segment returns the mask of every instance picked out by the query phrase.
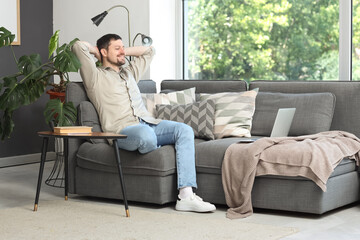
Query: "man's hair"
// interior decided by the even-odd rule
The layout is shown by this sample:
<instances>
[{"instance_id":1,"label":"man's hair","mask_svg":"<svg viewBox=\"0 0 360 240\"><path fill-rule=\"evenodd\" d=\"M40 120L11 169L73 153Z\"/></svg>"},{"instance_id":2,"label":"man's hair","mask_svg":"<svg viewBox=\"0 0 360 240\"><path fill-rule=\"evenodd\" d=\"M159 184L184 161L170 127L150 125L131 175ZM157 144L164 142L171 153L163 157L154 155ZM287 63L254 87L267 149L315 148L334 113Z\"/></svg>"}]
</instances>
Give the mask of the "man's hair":
<instances>
[{"instance_id":1,"label":"man's hair","mask_svg":"<svg viewBox=\"0 0 360 240\"><path fill-rule=\"evenodd\" d=\"M109 50L108 49L108 47L110 43L110 41L115 40L122 40L122 39L119 35L115 34L106 34L97 40L97 47L100 53L101 58L101 62L103 61L103 57L100 50L103 49Z\"/></svg>"}]
</instances>

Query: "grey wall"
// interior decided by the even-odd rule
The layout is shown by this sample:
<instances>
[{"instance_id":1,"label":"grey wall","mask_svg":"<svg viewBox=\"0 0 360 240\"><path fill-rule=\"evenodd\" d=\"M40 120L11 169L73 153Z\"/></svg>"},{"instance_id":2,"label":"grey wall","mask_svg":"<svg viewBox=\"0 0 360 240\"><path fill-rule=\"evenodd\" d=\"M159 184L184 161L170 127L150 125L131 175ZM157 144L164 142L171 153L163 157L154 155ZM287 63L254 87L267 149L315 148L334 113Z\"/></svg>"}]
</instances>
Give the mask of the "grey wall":
<instances>
[{"instance_id":1,"label":"grey wall","mask_svg":"<svg viewBox=\"0 0 360 240\"><path fill-rule=\"evenodd\" d=\"M21 45L13 47L17 58L25 54L40 53L43 60L46 60L48 55L48 42L53 32L53 0L21 0L20 5L21 41ZM44 94L39 100L31 105L23 107L18 110L14 113L15 129L10 139L0 142L0 158L21 155L31 154L40 152L41 144L42 140L37 136L36 131L48 130L48 126L44 122L43 111L48 98L47 94ZM16 67L11 52L8 48L0 48L0 76L4 76L16 72Z\"/></svg>"}]
</instances>

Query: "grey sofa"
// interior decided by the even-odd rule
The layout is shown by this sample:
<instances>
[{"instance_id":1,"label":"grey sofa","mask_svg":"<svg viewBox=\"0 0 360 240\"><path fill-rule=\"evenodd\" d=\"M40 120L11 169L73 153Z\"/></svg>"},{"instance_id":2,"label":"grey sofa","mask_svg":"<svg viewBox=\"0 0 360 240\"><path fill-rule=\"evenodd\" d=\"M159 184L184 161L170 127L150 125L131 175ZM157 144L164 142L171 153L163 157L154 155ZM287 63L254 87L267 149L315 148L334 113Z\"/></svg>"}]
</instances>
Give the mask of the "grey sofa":
<instances>
[{"instance_id":1,"label":"grey sofa","mask_svg":"<svg viewBox=\"0 0 360 240\"><path fill-rule=\"evenodd\" d=\"M244 81L202 81L164 80L161 84L161 91L177 91L196 86L196 93L239 92L259 88L259 93L256 99L256 108L253 120L252 134L259 137L269 136L277 108L282 107L297 107L294 123L290 131L290 135L298 135L309 134L327 130L344 130L360 136L360 113L356 110L360 104L360 82L329 81L325 82L269 81L255 81L248 84ZM330 210L355 202L359 200L359 174L354 161L345 158L333 173L327 183L327 191L324 192L310 180L300 177L262 176L256 177L252 193L253 208L260 208L321 214ZM176 183L175 152L173 146L164 146L154 151L143 155L136 152L129 152L120 150L128 200L135 201L162 204L175 201L177 192ZM108 198L122 199L121 191L116 170L114 151L105 141L93 142L71 139L69 149L69 171L70 193ZM196 164L198 188L197 192L204 200L219 204L226 204L221 179L221 166L223 157L227 147L239 138L225 138L213 140L196 139ZM102 131L96 113L86 96L82 83L69 83L67 89L66 99L73 102L75 106L79 108L79 124L90 125L97 131ZM139 87L143 93L151 93L156 92L155 84L152 80L140 81Z\"/></svg>"}]
</instances>

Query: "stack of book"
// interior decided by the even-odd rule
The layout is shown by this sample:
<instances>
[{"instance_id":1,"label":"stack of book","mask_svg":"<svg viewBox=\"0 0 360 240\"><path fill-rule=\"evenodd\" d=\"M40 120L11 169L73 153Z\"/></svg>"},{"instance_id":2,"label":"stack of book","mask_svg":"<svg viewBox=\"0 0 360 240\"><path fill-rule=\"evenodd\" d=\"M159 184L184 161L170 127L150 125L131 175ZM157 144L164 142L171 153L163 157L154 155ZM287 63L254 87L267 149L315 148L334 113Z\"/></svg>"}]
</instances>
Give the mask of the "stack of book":
<instances>
[{"instance_id":1,"label":"stack of book","mask_svg":"<svg viewBox=\"0 0 360 240\"><path fill-rule=\"evenodd\" d=\"M84 126L65 126L61 127L54 127L54 133L61 134L81 134L92 133L92 127Z\"/></svg>"}]
</instances>

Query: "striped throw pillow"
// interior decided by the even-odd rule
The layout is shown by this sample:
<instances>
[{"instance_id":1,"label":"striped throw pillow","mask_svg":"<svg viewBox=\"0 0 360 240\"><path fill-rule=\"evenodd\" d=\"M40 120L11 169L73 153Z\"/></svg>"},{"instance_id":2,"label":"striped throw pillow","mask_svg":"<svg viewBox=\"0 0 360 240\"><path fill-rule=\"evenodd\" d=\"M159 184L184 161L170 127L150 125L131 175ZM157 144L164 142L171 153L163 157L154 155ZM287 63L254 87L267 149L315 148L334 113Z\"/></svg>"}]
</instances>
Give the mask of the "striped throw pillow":
<instances>
[{"instance_id":1,"label":"striped throw pillow","mask_svg":"<svg viewBox=\"0 0 360 240\"><path fill-rule=\"evenodd\" d=\"M195 101L195 89L197 88L190 88L180 91L173 92L167 93L147 93L149 94L142 93L141 95L145 106L152 117L156 117L156 105L159 104L185 104L194 103Z\"/></svg>"},{"instance_id":2,"label":"striped throw pillow","mask_svg":"<svg viewBox=\"0 0 360 240\"><path fill-rule=\"evenodd\" d=\"M213 130L215 114L215 100L208 100L202 101L184 105L166 105L162 104L156 105L157 117L161 119L170 120L184 123L192 127L194 132L195 137L200 138L214 140Z\"/></svg>"},{"instance_id":3,"label":"striped throw pillow","mask_svg":"<svg viewBox=\"0 0 360 240\"><path fill-rule=\"evenodd\" d=\"M215 115L214 134L216 139L227 137L251 137L252 118L255 111L255 102L258 89L242 92L228 92L213 94L200 94L200 100L211 99L215 99Z\"/></svg>"}]
</instances>

